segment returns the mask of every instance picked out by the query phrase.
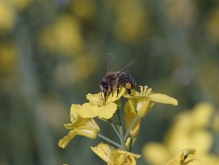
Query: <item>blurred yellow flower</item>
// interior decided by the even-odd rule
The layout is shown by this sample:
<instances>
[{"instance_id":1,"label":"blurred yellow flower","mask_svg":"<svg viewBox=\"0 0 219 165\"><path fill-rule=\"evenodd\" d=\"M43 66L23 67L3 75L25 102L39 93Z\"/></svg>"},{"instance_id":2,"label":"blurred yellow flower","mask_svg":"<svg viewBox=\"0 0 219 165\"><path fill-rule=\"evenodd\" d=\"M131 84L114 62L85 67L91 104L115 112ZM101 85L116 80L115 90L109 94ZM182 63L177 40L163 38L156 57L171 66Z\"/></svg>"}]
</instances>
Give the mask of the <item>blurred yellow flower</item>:
<instances>
[{"instance_id":1,"label":"blurred yellow flower","mask_svg":"<svg viewBox=\"0 0 219 165\"><path fill-rule=\"evenodd\" d=\"M72 69L70 70L70 74L74 82L75 81L83 81L87 79L96 71L97 65L98 60L95 55L92 55L94 54L83 52L85 53L80 54L76 57L74 61L72 61L71 66L72 64ZM74 72L74 76L72 76L72 71ZM80 69L80 73L79 71Z\"/></svg>"},{"instance_id":2,"label":"blurred yellow flower","mask_svg":"<svg viewBox=\"0 0 219 165\"><path fill-rule=\"evenodd\" d=\"M133 96L124 95L124 97L125 97L129 98L128 102L131 109L132 113L134 113L141 117L144 117L150 110L151 109L155 102L160 103L167 104L171 104L176 106L178 104L177 100L173 98L163 94L155 93L151 93L152 89L147 87L148 86L140 86L140 93L139 93L135 91L133 92Z\"/></svg>"},{"instance_id":3,"label":"blurred yellow flower","mask_svg":"<svg viewBox=\"0 0 219 165\"><path fill-rule=\"evenodd\" d=\"M108 95L106 102L105 99L103 97L103 93L101 92L97 94L87 94L87 96L86 96L89 101L89 103L85 103L83 104L79 113L80 116L84 118L92 118L97 117L103 120L106 120L111 118L117 109L117 104L115 103L114 102L119 99L123 94L125 91L124 87L123 89L122 87L121 90L117 98L116 91L115 91L112 97L111 93L109 96Z\"/></svg>"},{"instance_id":4,"label":"blurred yellow flower","mask_svg":"<svg viewBox=\"0 0 219 165\"><path fill-rule=\"evenodd\" d=\"M165 137L163 144L153 142L146 144L143 148L143 157L153 165L159 165L165 162L169 159L170 160L173 155L177 152L183 148L187 148L191 147L196 148L198 152L195 155L194 159L184 162L184 164L193 165L200 163L200 164L204 163L195 159L200 159L211 164L219 164L219 159L211 153L210 152L213 142L213 135L208 130L210 122L213 112L213 106L207 102L203 102L196 105L192 111L187 111L183 112L176 116L174 124L168 132ZM173 165L179 159L175 158L171 162ZM163 158L156 159L161 156ZM160 155L165 155L163 157Z\"/></svg>"},{"instance_id":5,"label":"blurred yellow flower","mask_svg":"<svg viewBox=\"0 0 219 165\"><path fill-rule=\"evenodd\" d=\"M1 76L3 73L5 76L8 75L14 71L16 67L17 57L17 53L15 48L13 44L11 43L7 43L9 44L1 44L0 47L0 72Z\"/></svg>"},{"instance_id":6,"label":"blurred yellow flower","mask_svg":"<svg viewBox=\"0 0 219 165\"><path fill-rule=\"evenodd\" d=\"M171 151L176 152L181 149L187 147L193 147L197 149L197 151L204 153L208 152L212 146L213 138L212 134L206 129L208 127L213 111L213 107L211 104L204 102L197 104L191 112L187 111L183 112L177 116L176 116L174 125L173 126L169 131L165 139L165 142L169 147Z\"/></svg>"},{"instance_id":7,"label":"blurred yellow flower","mask_svg":"<svg viewBox=\"0 0 219 165\"><path fill-rule=\"evenodd\" d=\"M61 148L65 148L68 144L72 138L73 138L77 135L80 135L85 136L92 139L96 138L98 133L100 132L100 128L99 127L95 121L94 119L83 118L79 116L79 112L81 108L81 105L75 105L74 103L71 107L70 115L71 121L73 123L69 124L65 124L65 127L68 129L72 129L67 136L66 136L60 140L58 144Z\"/></svg>"},{"instance_id":8,"label":"blurred yellow flower","mask_svg":"<svg viewBox=\"0 0 219 165\"><path fill-rule=\"evenodd\" d=\"M55 52L57 51L63 53L67 55L74 55L83 50L84 45L83 41L83 37L82 37L80 25L77 19L69 15L61 15L54 24L45 28L41 33L41 40L42 42L50 51Z\"/></svg>"},{"instance_id":9,"label":"blurred yellow flower","mask_svg":"<svg viewBox=\"0 0 219 165\"><path fill-rule=\"evenodd\" d=\"M149 142L151 143L147 143L142 149L142 155L144 159L148 162L149 162L150 165L160 165L164 164L170 160L174 155L175 154L171 155L172 154L167 148L165 145L154 142Z\"/></svg>"},{"instance_id":10,"label":"blurred yellow flower","mask_svg":"<svg viewBox=\"0 0 219 165\"><path fill-rule=\"evenodd\" d=\"M71 7L74 13L81 19L87 21L92 20L92 19L96 14L96 9L95 2L92 0L76 0L72 1Z\"/></svg>"},{"instance_id":11,"label":"blurred yellow flower","mask_svg":"<svg viewBox=\"0 0 219 165\"><path fill-rule=\"evenodd\" d=\"M182 0L184 1L176 0L167 0L165 1L167 8L167 14L172 23L174 23L183 26L187 26L192 25L192 24L196 18L197 10L197 8L195 2L190 0Z\"/></svg>"},{"instance_id":12,"label":"blurred yellow flower","mask_svg":"<svg viewBox=\"0 0 219 165\"><path fill-rule=\"evenodd\" d=\"M1 0L0 1L0 19L1 17L0 22L0 34L3 33L10 33L13 29L15 24L16 16L16 9L9 3L5 3L5 1Z\"/></svg>"},{"instance_id":13,"label":"blurred yellow flower","mask_svg":"<svg viewBox=\"0 0 219 165\"><path fill-rule=\"evenodd\" d=\"M149 14L148 10L145 10L145 5L138 0L133 1L131 0L119 0L121 1L116 1L115 10L117 18L114 27L114 34L116 38L123 42L136 43L137 43L143 39L146 35L148 30L148 25L149 19L148 14Z\"/></svg>"},{"instance_id":14,"label":"blurred yellow flower","mask_svg":"<svg viewBox=\"0 0 219 165\"><path fill-rule=\"evenodd\" d=\"M34 0L14 0L14 4L15 3L14 5L19 9L17 10L23 10L29 6L33 1Z\"/></svg>"},{"instance_id":15,"label":"blurred yellow flower","mask_svg":"<svg viewBox=\"0 0 219 165\"><path fill-rule=\"evenodd\" d=\"M201 161L196 159L192 159L186 160L187 158L190 154L194 155L196 151L195 149L184 149L182 150L172 159L166 164L169 165L208 165L208 163L204 162Z\"/></svg>"},{"instance_id":16,"label":"blurred yellow flower","mask_svg":"<svg viewBox=\"0 0 219 165\"><path fill-rule=\"evenodd\" d=\"M212 125L212 129L213 129L215 133L219 133L219 111L218 113L217 111L213 117Z\"/></svg>"},{"instance_id":17,"label":"blurred yellow flower","mask_svg":"<svg viewBox=\"0 0 219 165\"><path fill-rule=\"evenodd\" d=\"M212 10L209 18L207 19L206 26L207 31L210 37L209 38L211 41L217 45L219 45L219 33L218 29L219 23L219 7L216 8Z\"/></svg>"},{"instance_id":18,"label":"blurred yellow flower","mask_svg":"<svg viewBox=\"0 0 219 165\"><path fill-rule=\"evenodd\" d=\"M18 10L22 10L26 8L32 1L33 0L10 0L6 1L4 0L0 0L0 33L5 34L10 33L13 29L15 25L16 21L16 18L18 14Z\"/></svg>"},{"instance_id":19,"label":"blurred yellow flower","mask_svg":"<svg viewBox=\"0 0 219 165\"><path fill-rule=\"evenodd\" d=\"M135 154L119 149L116 150L116 149L109 145L101 142L101 143L97 145L99 146L93 147L90 148L94 151L92 152L94 152L109 165L136 165L136 160L138 157L139 159L141 155Z\"/></svg>"}]
</instances>

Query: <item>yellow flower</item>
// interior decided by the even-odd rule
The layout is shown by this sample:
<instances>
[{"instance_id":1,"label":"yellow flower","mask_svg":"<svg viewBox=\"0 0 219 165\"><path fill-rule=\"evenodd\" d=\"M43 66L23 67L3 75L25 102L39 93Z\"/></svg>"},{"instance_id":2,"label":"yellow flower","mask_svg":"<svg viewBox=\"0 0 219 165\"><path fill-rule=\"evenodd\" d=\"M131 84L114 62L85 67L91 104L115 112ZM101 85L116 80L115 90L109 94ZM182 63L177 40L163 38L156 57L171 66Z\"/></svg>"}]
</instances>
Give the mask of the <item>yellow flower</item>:
<instances>
[{"instance_id":1,"label":"yellow flower","mask_svg":"<svg viewBox=\"0 0 219 165\"><path fill-rule=\"evenodd\" d=\"M174 124L166 134L163 143L150 142L143 147L142 154L145 159L151 164L155 165L159 165L169 161L170 159L174 157L175 153L183 148L188 148L192 147L196 148L198 152L194 155L194 159L187 161L184 161L189 165L196 165L199 161L195 159L200 159L206 162L210 165L211 164L219 164L218 156L210 152L213 144L214 138L213 134L209 130L210 126L211 128L212 115L214 115L214 106L207 102L203 102L196 105L193 110L185 111L182 112L175 117ZM176 161L176 158L173 159ZM171 164L174 161L172 160Z\"/></svg>"},{"instance_id":2,"label":"yellow flower","mask_svg":"<svg viewBox=\"0 0 219 165\"><path fill-rule=\"evenodd\" d=\"M92 150L109 165L136 165L136 159L140 157L142 155L135 154L119 149L116 150L116 149L109 145L101 142L98 146L94 147L91 147Z\"/></svg>"},{"instance_id":3,"label":"yellow flower","mask_svg":"<svg viewBox=\"0 0 219 165\"><path fill-rule=\"evenodd\" d=\"M178 104L177 100L173 98L163 94L155 93L151 93L152 89L147 87L148 86L140 86L140 93L137 93L139 92L133 90L133 96L125 95L124 96L124 97L129 98L128 102L132 112L136 114L141 117L144 117L150 110L154 104L155 102L160 103L167 104L171 104L176 106Z\"/></svg>"},{"instance_id":4,"label":"yellow flower","mask_svg":"<svg viewBox=\"0 0 219 165\"><path fill-rule=\"evenodd\" d=\"M121 88L121 90L117 98L116 91L108 96L106 102L105 99L103 97L103 93L101 92L97 94L87 94L87 96L86 96L89 101L89 103L84 103L81 108L79 112L79 115L83 118L92 118L97 117L103 120L106 120L112 118L113 115L118 108L116 103L113 103L116 101L124 94L125 90L124 88Z\"/></svg>"},{"instance_id":5,"label":"yellow flower","mask_svg":"<svg viewBox=\"0 0 219 165\"><path fill-rule=\"evenodd\" d=\"M112 156L113 164L118 165L134 165L138 164L136 163L136 159L141 157L142 156L138 154L134 154L120 149L117 149L113 154Z\"/></svg>"},{"instance_id":6,"label":"yellow flower","mask_svg":"<svg viewBox=\"0 0 219 165\"><path fill-rule=\"evenodd\" d=\"M183 149L185 150L181 150L174 158L169 161L167 165L208 165L208 163L200 161L200 160L195 159L191 159L186 161L187 157L191 154L194 155L196 151L195 149Z\"/></svg>"},{"instance_id":7,"label":"yellow flower","mask_svg":"<svg viewBox=\"0 0 219 165\"><path fill-rule=\"evenodd\" d=\"M116 149L113 147L107 144L100 142L102 143L97 144L99 145L95 147L91 147L91 148L93 151L94 152L101 158L106 162L109 164L111 161L112 163L111 159L113 152L115 152Z\"/></svg>"},{"instance_id":8,"label":"yellow flower","mask_svg":"<svg viewBox=\"0 0 219 165\"><path fill-rule=\"evenodd\" d=\"M72 104L70 114L71 122L73 123L63 125L68 129L72 129L67 136L66 136L60 140L58 144L61 148L65 148L68 144L72 138L73 138L77 135L80 135L85 136L89 138L94 139L96 138L98 133L100 132L100 128L99 127L95 121L94 119L84 118L83 118L79 116L79 112L81 108L81 105L78 105Z\"/></svg>"}]
</instances>

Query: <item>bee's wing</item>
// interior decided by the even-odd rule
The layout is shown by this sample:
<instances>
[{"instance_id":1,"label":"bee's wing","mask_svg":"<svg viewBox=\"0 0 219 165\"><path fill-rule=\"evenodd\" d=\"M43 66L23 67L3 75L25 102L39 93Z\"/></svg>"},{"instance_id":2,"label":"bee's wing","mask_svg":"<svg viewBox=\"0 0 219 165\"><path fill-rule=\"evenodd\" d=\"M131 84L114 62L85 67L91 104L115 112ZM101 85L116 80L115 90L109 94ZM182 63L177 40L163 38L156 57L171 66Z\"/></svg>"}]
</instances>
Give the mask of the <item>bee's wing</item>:
<instances>
[{"instance_id":1,"label":"bee's wing","mask_svg":"<svg viewBox=\"0 0 219 165\"><path fill-rule=\"evenodd\" d=\"M114 56L110 53L109 52L106 56L105 63L106 70L107 72L111 71L112 68L114 64Z\"/></svg>"},{"instance_id":2,"label":"bee's wing","mask_svg":"<svg viewBox=\"0 0 219 165\"><path fill-rule=\"evenodd\" d=\"M133 61L131 62L124 67L117 75L116 77L117 77L122 73L126 71L135 61Z\"/></svg>"}]
</instances>

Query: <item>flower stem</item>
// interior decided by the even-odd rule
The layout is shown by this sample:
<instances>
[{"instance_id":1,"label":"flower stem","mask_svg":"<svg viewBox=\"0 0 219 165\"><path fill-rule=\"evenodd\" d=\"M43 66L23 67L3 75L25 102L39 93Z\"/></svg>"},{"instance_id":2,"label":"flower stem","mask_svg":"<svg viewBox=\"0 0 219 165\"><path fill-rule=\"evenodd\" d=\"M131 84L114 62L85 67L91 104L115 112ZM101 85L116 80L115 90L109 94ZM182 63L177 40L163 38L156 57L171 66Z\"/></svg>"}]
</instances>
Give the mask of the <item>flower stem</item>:
<instances>
[{"instance_id":1,"label":"flower stem","mask_svg":"<svg viewBox=\"0 0 219 165\"><path fill-rule=\"evenodd\" d=\"M98 136L103 139L107 141L120 148L121 148L121 145L106 137L99 133L98 132Z\"/></svg>"},{"instance_id":2,"label":"flower stem","mask_svg":"<svg viewBox=\"0 0 219 165\"><path fill-rule=\"evenodd\" d=\"M120 134L118 131L118 130L112 122L110 120L110 123L112 127L116 133L119 138Z\"/></svg>"},{"instance_id":3,"label":"flower stem","mask_svg":"<svg viewBox=\"0 0 219 165\"><path fill-rule=\"evenodd\" d=\"M125 151L127 150L124 138L123 137L123 130L122 126L118 126L120 134L119 138L120 140L121 145L121 149Z\"/></svg>"},{"instance_id":4,"label":"flower stem","mask_svg":"<svg viewBox=\"0 0 219 165\"><path fill-rule=\"evenodd\" d=\"M111 125L116 133L120 140L121 145L120 145L119 149L120 147L121 149L126 151L127 150L126 147L125 142L123 136L123 131L122 126L117 124L115 126L112 122Z\"/></svg>"},{"instance_id":5,"label":"flower stem","mask_svg":"<svg viewBox=\"0 0 219 165\"><path fill-rule=\"evenodd\" d=\"M140 117L136 115L135 119L134 120L126 133L124 137L124 140L125 142L131 130L136 122L139 118Z\"/></svg>"}]
</instances>

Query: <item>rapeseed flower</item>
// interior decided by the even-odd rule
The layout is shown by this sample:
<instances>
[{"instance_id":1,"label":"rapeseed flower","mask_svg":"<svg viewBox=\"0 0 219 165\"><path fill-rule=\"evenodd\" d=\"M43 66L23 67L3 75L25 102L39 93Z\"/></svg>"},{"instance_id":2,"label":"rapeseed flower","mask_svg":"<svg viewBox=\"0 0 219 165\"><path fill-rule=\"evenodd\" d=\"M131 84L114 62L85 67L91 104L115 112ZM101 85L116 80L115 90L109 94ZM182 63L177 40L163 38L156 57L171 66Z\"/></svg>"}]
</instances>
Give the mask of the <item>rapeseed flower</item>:
<instances>
[{"instance_id":1,"label":"rapeseed flower","mask_svg":"<svg viewBox=\"0 0 219 165\"><path fill-rule=\"evenodd\" d=\"M120 97L124 94L125 90L125 88L121 88L120 92L117 97L116 91L112 94L109 95L106 100L103 98L103 93L101 92L97 94L90 94L90 93L86 96L89 101L88 103L84 103L81 108L79 112L79 115L84 118L91 118L98 117L99 119L106 120L110 119L118 108L116 103L115 102L120 99Z\"/></svg>"},{"instance_id":2,"label":"rapeseed flower","mask_svg":"<svg viewBox=\"0 0 219 165\"><path fill-rule=\"evenodd\" d=\"M171 104L175 106L178 105L178 101L175 99L171 97L164 94L157 93L153 93L151 88L147 89L149 88L146 86L140 86L140 93L139 93L136 91L133 92L133 96L125 95L123 95L127 98L129 98L128 102L132 112L139 116L140 117L144 117L150 110L153 107L154 103Z\"/></svg>"},{"instance_id":3,"label":"rapeseed flower","mask_svg":"<svg viewBox=\"0 0 219 165\"><path fill-rule=\"evenodd\" d=\"M93 147L90 148L94 151L92 152L94 152L109 165L136 165L136 160L138 157L139 159L141 155L131 153L131 152L126 151L119 149L116 150L115 148L107 144L101 142L101 143L97 145L99 146Z\"/></svg>"},{"instance_id":4,"label":"rapeseed flower","mask_svg":"<svg viewBox=\"0 0 219 165\"><path fill-rule=\"evenodd\" d=\"M67 146L71 139L73 139L76 135L80 135L85 136L92 139L95 139L100 131L100 129L98 125L97 124L94 119L84 118L83 119L80 115L79 117L79 112L81 108L81 105L72 104L70 114L70 118L72 123L63 125L66 127L66 128L71 130L68 134L68 135L61 139L58 144L61 148L65 148Z\"/></svg>"}]
</instances>

